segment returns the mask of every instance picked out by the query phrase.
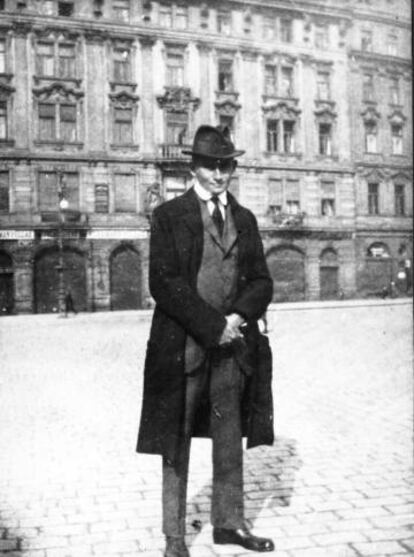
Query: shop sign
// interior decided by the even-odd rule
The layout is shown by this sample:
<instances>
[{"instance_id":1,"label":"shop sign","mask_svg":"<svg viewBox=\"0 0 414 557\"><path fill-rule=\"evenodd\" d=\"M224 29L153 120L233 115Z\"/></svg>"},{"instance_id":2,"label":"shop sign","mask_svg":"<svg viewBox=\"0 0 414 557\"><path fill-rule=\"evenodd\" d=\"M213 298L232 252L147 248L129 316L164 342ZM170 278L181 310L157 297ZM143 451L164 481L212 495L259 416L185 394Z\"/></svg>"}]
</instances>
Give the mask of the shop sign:
<instances>
[{"instance_id":1,"label":"shop sign","mask_svg":"<svg viewBox=\"0 0 414 557\"><path fill-rule=\"evenodd\" d=\"M34 230L0 230L0 240L22 240L27 241L34 240Z\"/></svg>"},{"instance_id":2,"label":"shop sign","mask_svg":"<svg viewBox=\"0 0 414 557\"><path fill-rule=\"evenodd\" d=\"M145 230L119 229L95 229L87 232L87 239L94 240L139 240L148 238L148 232Z\"/></svg>"}]
</instances>

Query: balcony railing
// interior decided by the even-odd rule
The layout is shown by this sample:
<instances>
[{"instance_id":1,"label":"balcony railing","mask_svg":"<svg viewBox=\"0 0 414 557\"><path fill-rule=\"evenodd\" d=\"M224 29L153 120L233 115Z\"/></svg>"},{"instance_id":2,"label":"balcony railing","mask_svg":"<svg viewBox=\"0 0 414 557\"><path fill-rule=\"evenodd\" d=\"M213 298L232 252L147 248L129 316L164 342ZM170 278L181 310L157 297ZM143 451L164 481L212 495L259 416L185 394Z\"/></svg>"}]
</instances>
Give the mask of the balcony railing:
<instances>
[{"instance_id":1,"label":"balcony railing","mask_svg":"<svg viewBox=\"0 0 414 557\"><path fill-rule=\"evenodd\" d=\"M281 228L294 228L303 227L306 214L305 212L301 212L296 214L293 214L282 212L275 213L269 212L272 223Z\"/></svg>"},{"instance_id":2,"label":"balcony railing","mask_svg":"<svg viewBox=\"0 0 414 557\"><path fill-rule=\"evenodd\" d=\"M165 159L184 159L189 156L183 154L181 150L191 150L191 146L182 144L174 144L166 143L159 145L159 156Z\"/></svg>"}]
</instances>

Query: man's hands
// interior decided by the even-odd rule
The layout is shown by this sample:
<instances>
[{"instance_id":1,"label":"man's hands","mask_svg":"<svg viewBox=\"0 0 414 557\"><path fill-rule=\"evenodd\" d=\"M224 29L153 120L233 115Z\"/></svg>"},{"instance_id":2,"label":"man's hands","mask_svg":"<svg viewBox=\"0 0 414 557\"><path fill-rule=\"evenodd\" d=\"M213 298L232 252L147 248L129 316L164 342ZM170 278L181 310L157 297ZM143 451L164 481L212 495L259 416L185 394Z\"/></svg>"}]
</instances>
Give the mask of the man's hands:
<instances>
[{"instance_id":1,"label":"man's hands","mask_svg":"<svg viewBox=\"0 0 414 557\"><path fill-rule=\"evenodd\" d=\"M244 323L244 319L239 315L235 313L226 316L226 325L219 340L219 345L223 345L228 344L237 339L243 337L239 327Z\"/></svg>"}]
</instances>

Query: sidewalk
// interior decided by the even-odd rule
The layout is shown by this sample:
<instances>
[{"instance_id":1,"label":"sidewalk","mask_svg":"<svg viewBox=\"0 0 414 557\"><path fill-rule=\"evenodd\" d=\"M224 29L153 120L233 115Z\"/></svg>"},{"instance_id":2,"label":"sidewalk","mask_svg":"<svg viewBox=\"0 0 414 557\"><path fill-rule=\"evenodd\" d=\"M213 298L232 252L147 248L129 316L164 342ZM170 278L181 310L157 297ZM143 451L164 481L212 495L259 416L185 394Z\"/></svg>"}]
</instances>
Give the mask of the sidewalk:
<instances>
[{"instance_id":1,"label":"sidewalk","mask_svg":"<svg viewBox=\"0 0 414 557\"><path fill-rule=\"evenodd\" d=\"M269 313L270 337L274 353L275 445L247 451L245 463L246 515L256 533L274 538L277 557L397 557L414 554L414 481L412 469L412 302L398 299L330 306L326 303L295 305L274 305ZM160 459L156 456L137 455L134 451L141 404L143 362L151 312L122 312L83 314L65 319L53 315L13 316L0 320L1 379L0 383L0 555L30 557L134 556L161 557L164 543L160 528ZM213 546L209 518L211 483L210 444L206 439L194 441L189 484L188 540L192 557L254 555L235 546Z\"/></svg>"}]
</instances>

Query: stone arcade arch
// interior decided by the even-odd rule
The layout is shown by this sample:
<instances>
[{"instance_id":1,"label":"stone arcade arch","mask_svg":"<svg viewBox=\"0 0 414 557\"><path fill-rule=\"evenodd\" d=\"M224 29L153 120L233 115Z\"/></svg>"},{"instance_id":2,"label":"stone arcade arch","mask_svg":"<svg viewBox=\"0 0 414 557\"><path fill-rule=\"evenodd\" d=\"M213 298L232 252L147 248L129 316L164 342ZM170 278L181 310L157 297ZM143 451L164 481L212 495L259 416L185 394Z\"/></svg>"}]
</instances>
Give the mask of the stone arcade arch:
<instances>
[{"instance_id":1,"label":"stone arcade arch","mask_svg":"<svg viewBox=\"0 0 414 557\"><path fill-rule=\"evenodd\" d=\"M4 251L0 251L0 315L5 315L13 313L14 303L14 286L13 263L11 256Z\"/></svg>"},{"instance_id":2,"label":"stone arcade arch","mask_svg":"<svg viewBox=\"0 0 414 557\"><path fill-rule=\"evenodd\" d=\"M365 255L365 263L360 276L360 290L363 295L377 295L385 290L389 290L391 282L393 279L393 262L388 245L382 242L377 241L370 244L367 249Z\"/></svg>"},{"instance_id":3,"label":"stone arcade arch","mask_svg":"<svg viewBox=\"0 0 414 557\"><path fill-rule=\"evenodd\" d=\"M302 251L295 247L283 245L269 251L267 255L267 261L270 272L273 279L274 287L273 302L289 302L305 300L306 290L306 281L305 274L304 255Z\"/></svg>"},{"instance_id":4,"label":"stone arcade arch","mask_svg":"<svg viewBox=\"0 0 414 557\"><path fill-rule=\"evenodd\" d=\"M110 286L111 310L130 310L142 308L141 271L141 260L139 255L133 247L128 245L121 245L113 251L110 257Z\"/></svg>"},{"instance_id":5,"label":"stone arcade arch","mask_svg":"<svg viewBox=\"0 0 414 557\"><path fill-rule=\"evenodd\" d=\"M320 256L320 299L324 300L337 299L339 294L339 269L337 252L332 248L328 248L323 250Z\"/></svg>"},{"instance_id":6,"label":"stone arcade arch","mask_svg":"<svg viewBox=\"0 0 414 557\"><path fill-rule=\"evenodd\" d=\"M59 271L59 251L57 247L53 247L40 252L35 259L34 280L34 287L35 309L36 313L43 313L58 312L59 308L59 272L63 272L63 282L65 290L70 290L74 303L76 311L87 311L87 291L85 257L81 252L68 247L63 249L63 270Z\"/></svg>"}]
</instances>

